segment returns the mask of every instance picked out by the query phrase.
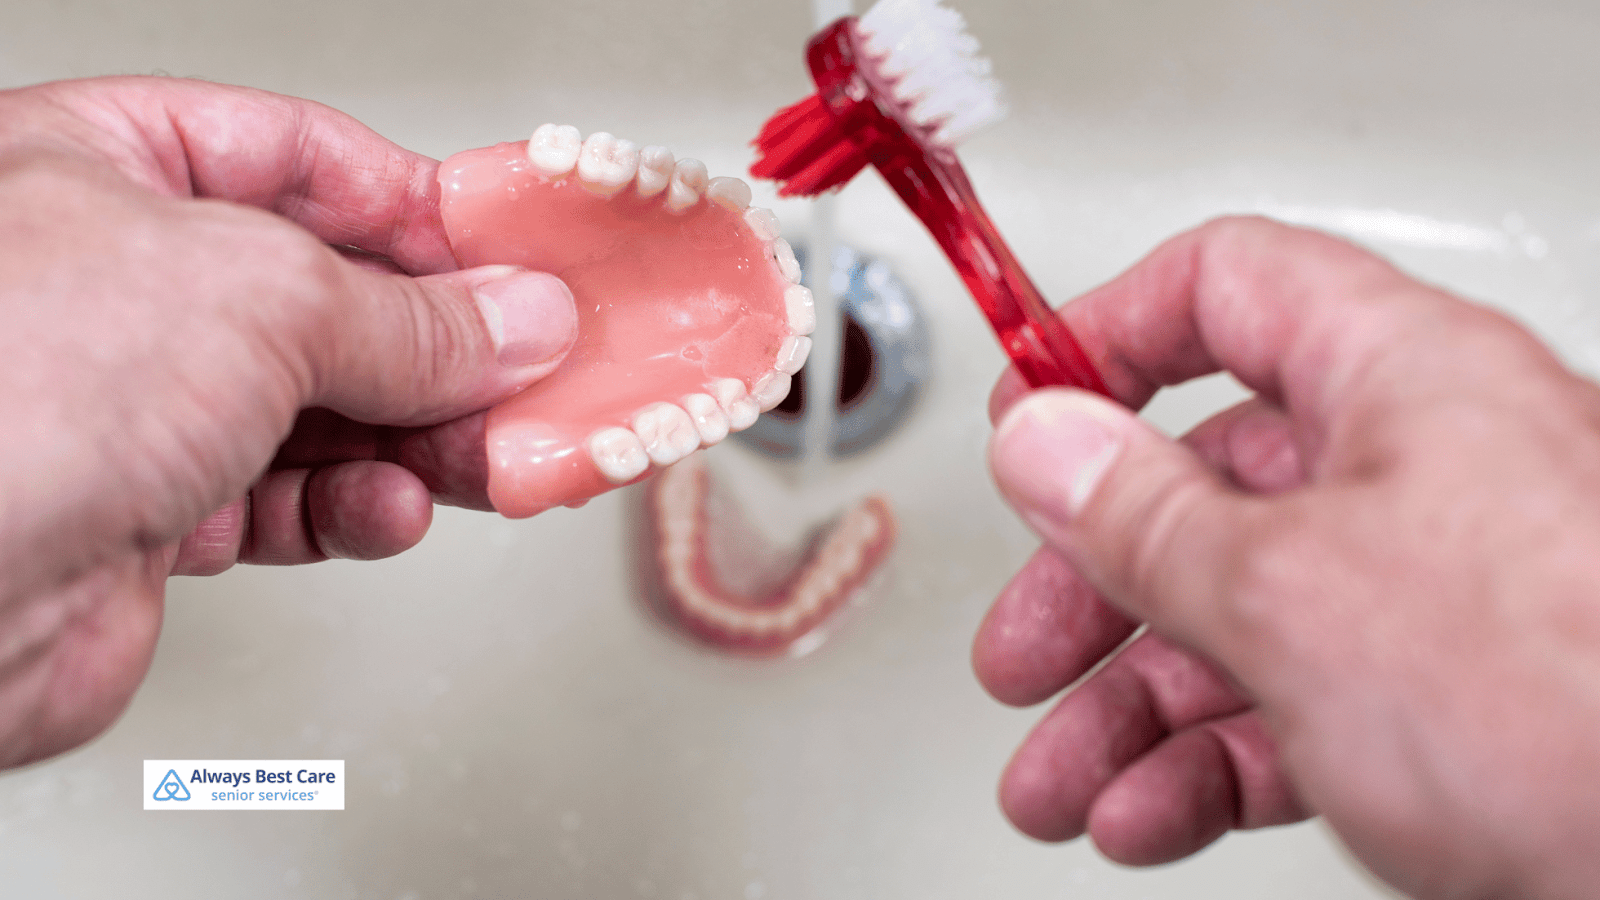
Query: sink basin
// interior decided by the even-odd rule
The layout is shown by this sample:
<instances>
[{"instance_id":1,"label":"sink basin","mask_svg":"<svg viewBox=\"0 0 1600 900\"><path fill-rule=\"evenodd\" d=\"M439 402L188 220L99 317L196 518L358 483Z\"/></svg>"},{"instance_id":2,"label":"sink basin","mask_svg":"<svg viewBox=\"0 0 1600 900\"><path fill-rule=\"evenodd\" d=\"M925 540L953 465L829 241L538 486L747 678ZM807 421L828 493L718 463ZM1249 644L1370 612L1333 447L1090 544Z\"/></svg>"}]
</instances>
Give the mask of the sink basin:
<instances>
[{"instance_id":1,"label":"sink basin","mask_svg":"<svg viewBox=\"0 0 1600 900\"><path fill-rule=\"evenodd\" d=\"M174 579L155 665L129 711L105 737L70 755L0 777L0 880L10 895L33 898L739 898L1026 897L1387 897L1316 823L1231 836L1191 860L1145 872L1110 865L1085 842L1046 847L1015 834L992 799L1001 765L1040 712L1007 710L983 695L967 668L968 641L994 593L1037 543L996 498L983 465L985 396L1004 361L946 262L876 176L867 174L837 198L839 238L889 263L924 304L935 350L930 385L902 429L871 451L812 473L730 444L712 450L713 466L780 539L791 539L866 492L886 492L902 521L900 544L875 587L819 649L800 659L757 661L716 655L661 627L635 598L637 496L629 490L522 522L444 509L421 547L389 562L236 569L216 579ZM1600 9L1580 2L1326 0L1321 2L1130 0L967 0L960 4L1010 92L1012 117L969 142L962 154L991 213L1046 294L1061 302L1122 270L1165 236L1224 212L1260 212L1350 235L1429 279L1501 307L1526 321L1583 371L1600 371L1600 178L1600 102ZM799 57L812 16L804 3L473 0L460 4L215 0L88 0L11 9L0 37L0 85L91 74L164 71L306 95L350 112L399 143L434 156L524 135L547 120L666 145L722 174L743 173L759 123L809 90ZM142 759L345 759L347 807L341 812L159 813L140 810ZM1232 382L1214 377L1160 395L1147 415L1176 433L1240 396ZM801 236L814 208L755 193Z\"/></svg>"}]
</instances>

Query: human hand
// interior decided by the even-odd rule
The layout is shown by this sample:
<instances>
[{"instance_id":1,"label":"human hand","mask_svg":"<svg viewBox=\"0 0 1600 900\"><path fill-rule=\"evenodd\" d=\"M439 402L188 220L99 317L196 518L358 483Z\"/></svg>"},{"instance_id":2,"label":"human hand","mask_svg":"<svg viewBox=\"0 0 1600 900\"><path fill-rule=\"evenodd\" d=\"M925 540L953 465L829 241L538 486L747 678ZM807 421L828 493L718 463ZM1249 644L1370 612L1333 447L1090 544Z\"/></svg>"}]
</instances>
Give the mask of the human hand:
<instances>
[{"instance_id":1,"label":"human hand","mask_svg":"<svg viewBox=\"0 0 1600 900\"><path fill-rule=\"evenodd\" d=\"M1172 443L1122 408L1078 391L1045 390L1024 397L1013 373L996 389L991 466L1003 493L1047 543L1002 593L974 642L975 671L996 698L1019 705L1042 701L1077 680L1147 621L1149 629L1063 698L1020 747L1001 780L1002 807L1023 832L1050 841L1089 833L1110 858L1140 865L1190 854L1228 830L1293 821L1317 811L1376 875L1419 897L1584 897L1600 876L1600 503L1600 393L1510 320L1412 280L1370 254L1324 236L1258 220L1223 220L1172 240L1122 276L1063 309L1119 399L1137 409L1159 388L1218 370L1229 371L1256 395Z\"/></svg>"},{"instance_id":2,"label":"human hand","mask_svg":"<svg viewBox=\"0 0 1600 900\"><path fill-rule=\"evenodd\" d=\"M432 500L486 507L482 410L554 369L576 335L571 295L553 276L496 266L458 272L437 214L436 162L399 149L343 115L313 103L255 91L165 78L128 78L59 83L0 93L0 353L6 363L0 415L10 438L0 445L0 766L16 765L68 749L99 733L120 713L147 668L159 626L164 583L169 573L212 574L238 561L281 563L390 556L420 541L431 519Z\"/></svg>"}]
</instances>

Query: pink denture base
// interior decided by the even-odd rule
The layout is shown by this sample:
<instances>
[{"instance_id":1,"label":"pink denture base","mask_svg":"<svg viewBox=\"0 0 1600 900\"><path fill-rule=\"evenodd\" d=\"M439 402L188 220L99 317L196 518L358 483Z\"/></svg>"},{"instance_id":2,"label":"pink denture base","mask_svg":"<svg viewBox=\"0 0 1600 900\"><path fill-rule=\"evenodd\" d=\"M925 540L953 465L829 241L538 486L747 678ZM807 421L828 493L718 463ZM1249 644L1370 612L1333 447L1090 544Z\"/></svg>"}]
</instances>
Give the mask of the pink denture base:
<instances>
[{"instance_id":1,"label":"pink denture base","mask_svg":"<svg viewBox=\"0 0 1600 900\"><path fill-rule=\"evenodd\" d=\"M742 212L705 199L679 213L666 209L660 194L646 199L627 188L607 199L583 186L576 172L552 178L538 172L527 158L525 141L458 153L441 165L441 214L460 265L509 264L552 273L566 281L575 297L579 319L578 340L559 370L491 410L488 417L489 497L497 510L510 517L529 516L557 505L574 504L617 486L595 468L585 444L592 434L609 427L627 427L640 410L657 402L680 403L686 395L705 392L718 379L739 378L747 391L770 370L788 331L783 296L788 284L772 264L770 248L745 222Z\"/></svg>"}]
</instances>

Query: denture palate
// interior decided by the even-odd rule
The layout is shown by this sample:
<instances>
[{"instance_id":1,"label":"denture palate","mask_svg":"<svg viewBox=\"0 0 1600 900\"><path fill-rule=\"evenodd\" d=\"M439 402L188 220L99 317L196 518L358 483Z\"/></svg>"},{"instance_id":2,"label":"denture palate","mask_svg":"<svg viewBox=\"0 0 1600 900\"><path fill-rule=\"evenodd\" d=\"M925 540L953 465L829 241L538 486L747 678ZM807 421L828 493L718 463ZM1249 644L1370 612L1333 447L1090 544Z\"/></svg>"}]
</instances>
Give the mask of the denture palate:
<instances>
[{"instance_id":1,"label":"denture palate","mask_svg":"<svg viewBox=\"0 0 1600 900\"><path fill-rule=\"evenodd\" d=\"M578 341L556 372L488 412L489 498L508 517L526 517L557 505L576 505L604 491L636 481L744 428L783 399L809 350L816 316L793 253L770 210L750 207L751 189L738 178L710 177L704 164L598 132L585 139L571 126L544 125L529 140L466 151L448 158L440 167L441 215L460 265L510 264L556 274L573 290L579 317Z\"/></svg>"}]
</instances>

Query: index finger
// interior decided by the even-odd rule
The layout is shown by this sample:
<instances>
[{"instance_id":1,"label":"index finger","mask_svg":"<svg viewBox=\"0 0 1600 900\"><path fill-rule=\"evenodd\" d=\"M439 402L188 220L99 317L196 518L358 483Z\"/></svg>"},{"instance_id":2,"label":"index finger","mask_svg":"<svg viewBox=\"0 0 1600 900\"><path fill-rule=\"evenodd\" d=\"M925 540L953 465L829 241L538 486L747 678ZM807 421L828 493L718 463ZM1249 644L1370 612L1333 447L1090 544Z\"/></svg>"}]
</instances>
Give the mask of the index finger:
<instances>
[{"instance_id":1,"label":"index finger","mask_svg":"<svg viewBox=\"0 0 1600 900\"><path fill-rule=\"evenodd\" d=\"M1375 255L1328 235L1258 218L1218 219L1168 241L1120 276L1063 307L1059 313L1099 367L1116 400L1139 409L1161 387L1226 370L1269 402L1286 409L1301 422L1324 421L1332 399L1346 394L1351 380L1369 369L1374 352L1393 345L1397 331L1436 322L1447 304L1464 305L1410 278ZM997 417L1027 390L1015 372L1007 372L991 397L991 416Z\"/></svg>"},{"instance_id":2,"label":"index finger","mask_svg":"<svg viewBox=\"0 0 1600 900\"><path fill-rule=\"evenodd\" d=\"M38 88L91 127L75 137L141 183L169 194L226 200L266 209L290 219L331 245L352 247L392 260L411 275L447 272L457 268L438 214L437 162L398 147L349 116L318 103L253 89L157 76L64 81Z\"/></svg>"}]
</instances>

